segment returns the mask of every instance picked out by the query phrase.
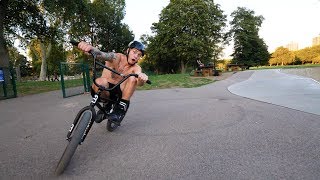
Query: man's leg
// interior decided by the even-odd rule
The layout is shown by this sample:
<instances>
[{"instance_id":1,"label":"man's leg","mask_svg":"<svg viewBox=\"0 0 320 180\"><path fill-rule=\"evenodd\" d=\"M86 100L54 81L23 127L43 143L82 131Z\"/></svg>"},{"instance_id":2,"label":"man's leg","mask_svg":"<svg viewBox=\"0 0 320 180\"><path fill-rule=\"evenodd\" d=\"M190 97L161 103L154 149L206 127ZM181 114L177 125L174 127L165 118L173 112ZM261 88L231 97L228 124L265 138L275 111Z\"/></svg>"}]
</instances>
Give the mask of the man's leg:
<instances>
[{"instance_id":1,"label":"man's leg","mask_svg":"<svg viewBox=\"0 0 320 180\"><path fill-rule=\"evenodd\" d=\"M128 78L125 82L121 84L122 95L122 99L129 101L130 101L130 99L136 89L137 84L137 80L136 78L132 76L133 77Z\"/></svg>"},{"instance_id":2,"label":"man's leg","mask_svg":"<svg viewBox=\"0 0 320 180\"><path fill-rule=\"evenodd\" d=\"M96 123L98 123L102 122L105 118L104 112L100 110L97 113L95 120ZM102 77L103 78L99 77L101 78L97 78L96 81L99 85L101 85L108 88L109 84L106 79ZM110 93L105 91L103 91L100 95L100 99L108 99L108 98L110 95ZM92 90L95 92L99 91L98 90L98 88L93 82L92 86ZM105 105L106 106L108 102L104 102L104 109L105 107L106 109ZM93 94L92 95L93 97Z\"/></svg>"},{"instance_id":3,"label":"man's leg","mask_svg":"<svg viewBox=\"0 0 320 180\"><path fill-rule=\"evenodd\" d=\"M120 125L120 124L126 113L129 107L130 103L130 99L136 89L137 81L135 77L131 77L121 84L122 97L119 102L119 104L116 104L115 110L113 114L112 112L112 117L111 119L115 124Z\"/></svg>"},{"instance_id":4,"label":"man's leg","mask_svg":"<svg viewBox=\"0 0 320 180\"><path fill-rule=\"evenodd\" d=\"M101 77L96 79L97 84L101 85L108 88L109 84L107 80L106 79L106 78ZM103 91L100 96L102 96L99 98L106 99L110 96L110 93L106 91ZM92 90L93 88L94 92L97 92L98 90L98 88L93 82L92 86Z\"/></svg>"}]
</instances>

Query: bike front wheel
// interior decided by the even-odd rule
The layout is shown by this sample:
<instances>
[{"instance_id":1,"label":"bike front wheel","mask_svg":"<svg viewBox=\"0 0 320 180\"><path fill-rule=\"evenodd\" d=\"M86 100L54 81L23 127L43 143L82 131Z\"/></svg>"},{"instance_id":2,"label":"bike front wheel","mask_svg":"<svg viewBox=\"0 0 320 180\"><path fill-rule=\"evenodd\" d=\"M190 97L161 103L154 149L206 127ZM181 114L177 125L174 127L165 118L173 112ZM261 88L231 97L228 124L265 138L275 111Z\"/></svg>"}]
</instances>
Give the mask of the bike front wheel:
<instances>
[{"instance_id":1,"label":"bike front wheel","mask_svg":"<svg viewBox=\"0 0 320 180\"><path fill-rule=\"evenodd\" d=\"M65 169L68 165L78 146L82 141L83 136L85 135L86 129L90 126L90 122L93 117L92 115L92 111L88 109L88 110L83 111L79 121L73 132L69 142L65 149L65 150L59 161L59 162L55 170L55 175L59 175L63 173Z\"/></svg>"}]
</instances>

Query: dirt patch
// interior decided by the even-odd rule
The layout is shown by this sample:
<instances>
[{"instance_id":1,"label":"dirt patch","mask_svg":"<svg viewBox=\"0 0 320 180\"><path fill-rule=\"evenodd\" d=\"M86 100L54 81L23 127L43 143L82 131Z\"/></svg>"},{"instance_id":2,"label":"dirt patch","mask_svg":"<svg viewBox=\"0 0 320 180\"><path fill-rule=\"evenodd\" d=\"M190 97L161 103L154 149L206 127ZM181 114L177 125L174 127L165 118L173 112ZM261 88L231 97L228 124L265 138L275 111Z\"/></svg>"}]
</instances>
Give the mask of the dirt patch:
<instances>
[{"instance_id":1,"label":"dirt patch","mask_svg":"<svg viewBox=\"0 0 320 180\"><path fill-rule=\"evenodd\" d=\"M226 79L231 76L235 73L237 72L222 72L224 73L220 73L219 76L214 76L200 77L191 77L194 78L206 78L208 79L217 81Z\"/></svg>"},{"instance_id":2,"label":"dirt patch","mask_svg":"<svg viewBox=\"0 0 320 180\"><path fill-rule=\"evenodd\" d=\"M288 69L281 69L281 72L289 74L292 74L300 76L307 77L311 78L319 82L320 82L320 67L314 67L312 68L304 68Z\"/></svg>"}]
</instances>

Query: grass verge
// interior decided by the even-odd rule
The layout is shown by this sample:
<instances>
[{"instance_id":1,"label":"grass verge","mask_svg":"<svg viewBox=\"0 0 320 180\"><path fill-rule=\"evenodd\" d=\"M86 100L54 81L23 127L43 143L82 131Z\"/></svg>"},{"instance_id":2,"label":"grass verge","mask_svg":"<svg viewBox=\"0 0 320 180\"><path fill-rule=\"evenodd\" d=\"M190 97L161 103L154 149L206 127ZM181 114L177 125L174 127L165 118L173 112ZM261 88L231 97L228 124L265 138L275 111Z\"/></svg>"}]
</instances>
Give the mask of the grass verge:
<instances>
[{"instance_id":1,"label":"grass verge","mask_svg":"<svg viewBox=\"0 0 320 180\"><path fill-rule=\"evenodd\" d=\"M138 87L138 90L165 89L163 88L188 88L197 87L208 84L215 81L207 78L194 78L188 74L169 74L165 75L148 76L152 83L151 85L147 84L141 87ZM52 82L50 81L29 81L27 82L17 82L17 88L18 96L22 96L47 92L61 89L61 83L57 81ZM67 87L72 87L81 86L83 83L82 79L78 80L70 80L64 83L68 84Z\"/></svg>"},{"instance_id":2,"label":"grass verge","mask_svg":"<svg viewBox=\"0 0 320 180\"><path fill-rule=\"evenodd\" d=\"M292 65L276 66L264 66L254 67L250 67L250 70L254 70L267 69L286 69L301 68L305 68L320 67L320 64L307 64L303 65Z\"/></svg>"}]
</instances>

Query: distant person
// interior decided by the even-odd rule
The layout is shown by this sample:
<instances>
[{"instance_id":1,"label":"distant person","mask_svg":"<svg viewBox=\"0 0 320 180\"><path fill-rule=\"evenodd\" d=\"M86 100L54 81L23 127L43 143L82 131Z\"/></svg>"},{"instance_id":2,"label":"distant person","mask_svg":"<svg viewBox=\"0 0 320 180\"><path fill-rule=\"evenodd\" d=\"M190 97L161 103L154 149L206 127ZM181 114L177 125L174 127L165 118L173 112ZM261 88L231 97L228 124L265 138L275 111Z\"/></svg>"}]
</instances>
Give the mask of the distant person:
<instances>
[{"instance_id":1,"label":"distant person","mask_svg":"<svg viewBox=\"0 0 320 180\"><path fill-rule=\"evenodd\" d=\"M197 70L200 70L205 66L198 58L197 62L198 66Z\"/></svg>"},{"instance_id":2,"label":"distant person","mask_svg":"<svg viewBox=\"0 0 320 180\"><path fill-rule=\"evenodd\" d=\"M57 81L55 80L59 81L58 76L56 72L54 72L54 76L53 81Z\"/></svg>"}]
</instances>

